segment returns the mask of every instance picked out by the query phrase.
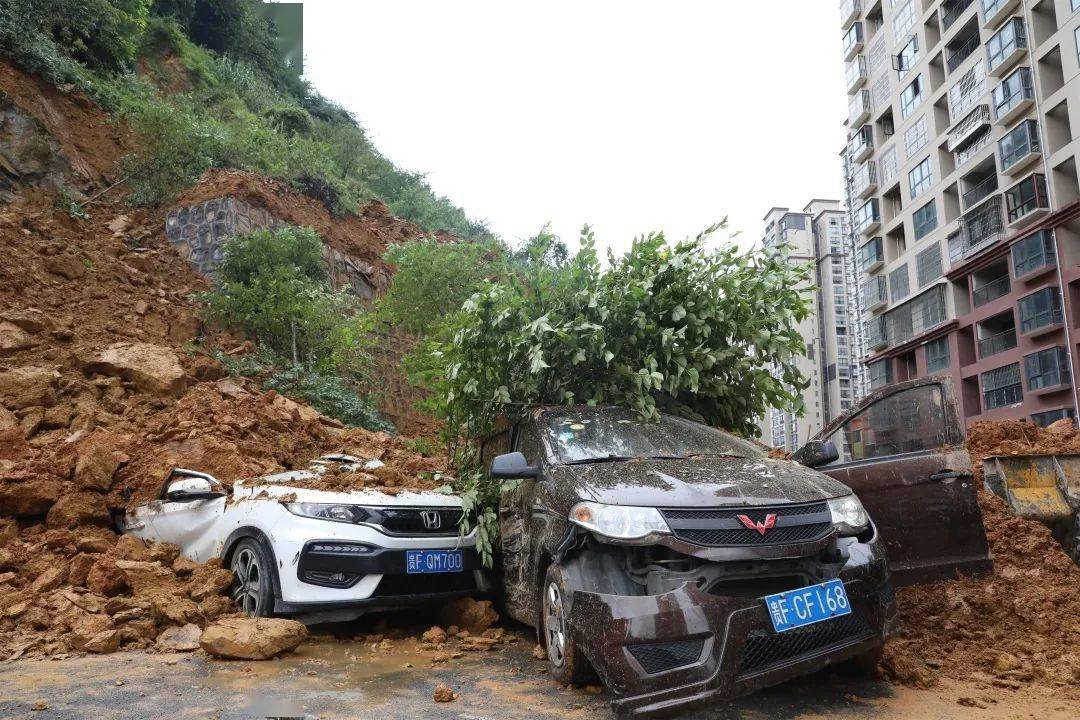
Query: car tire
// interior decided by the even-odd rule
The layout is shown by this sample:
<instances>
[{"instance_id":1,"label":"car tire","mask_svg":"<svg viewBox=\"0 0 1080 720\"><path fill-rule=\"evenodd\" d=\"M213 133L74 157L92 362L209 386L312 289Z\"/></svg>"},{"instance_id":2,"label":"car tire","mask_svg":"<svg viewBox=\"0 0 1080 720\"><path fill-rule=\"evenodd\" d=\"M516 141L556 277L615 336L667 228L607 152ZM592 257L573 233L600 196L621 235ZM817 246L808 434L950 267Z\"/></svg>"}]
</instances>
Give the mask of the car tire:
<instances>
[{"instance_id":1,"label":"car tire","mask_svg":"<svg viewBox=\"0 0 1080 720\"><path fill-rule=\"evenodd\" d=\"M240 611L251 617L267 617L272 614L273 604L273 583L272 576L273 560L270 553L255 539L245 538L238 542L232 553L229 566L235 576L230 592Z\"/></svg>"},{"instance_id":2,"label":"car tire","mask_svg":"<svg viewBox=\"0 0 1080 720\"><path fill-rule=\"evenodd\" d=\"M555 562L548 567L540 593L540 617L538 629L542 646L547 653L550 676L561 684L579 686L595 679L595 674L585 657L571 639L568 626L573 595L568 591L561 567Z\"/></svg>"}]
</instances>

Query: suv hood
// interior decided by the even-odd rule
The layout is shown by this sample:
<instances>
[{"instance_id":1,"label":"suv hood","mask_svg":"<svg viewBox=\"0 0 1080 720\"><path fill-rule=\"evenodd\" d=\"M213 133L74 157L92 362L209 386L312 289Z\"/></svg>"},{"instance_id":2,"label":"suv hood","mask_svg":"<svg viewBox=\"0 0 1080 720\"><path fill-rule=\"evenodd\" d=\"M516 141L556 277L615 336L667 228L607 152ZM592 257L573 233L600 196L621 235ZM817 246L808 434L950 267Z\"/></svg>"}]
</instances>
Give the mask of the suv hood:
<instances>
[{"instance_id":1,"label":"suv hood","mask_svg":"<svg viewBox=\"0 0 1080 720\"><path fill-rule=\"evenodd\" d=\"M402 506L461 507L460 497L435 491L411 490L404 489L393 495L374 489L363 489L348 491L329 491L306 487L305 483L318 479L321 473L317 471L300 470L280 473L263 477L253 481L237 481L233 486L233 497L235 501L248 500L253 501L262 500L362 505L367 506Z\"/></svg>"},{"instance_id":2,"label":"suv hood","mask_svg":"<svg viewBox=\"0 0 1080 720\"><path fill-rule=\"evenodd\" d=\"M567 491L580 493L580 498L608 504L659 507L747 506L811 502L851 494L848 487L821 473L787 460L727 456L672 460L654 460L598 463L556 467L554 474L558 481L568 481Z\"/></svg>"}]
</instances>

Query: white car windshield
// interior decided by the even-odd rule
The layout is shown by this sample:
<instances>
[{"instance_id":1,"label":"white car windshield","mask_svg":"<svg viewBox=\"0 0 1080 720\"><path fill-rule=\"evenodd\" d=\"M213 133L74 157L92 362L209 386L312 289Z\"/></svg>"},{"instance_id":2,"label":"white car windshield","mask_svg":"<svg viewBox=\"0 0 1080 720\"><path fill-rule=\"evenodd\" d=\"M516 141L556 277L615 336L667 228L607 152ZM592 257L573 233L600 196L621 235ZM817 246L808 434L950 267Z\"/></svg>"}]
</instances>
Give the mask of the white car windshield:
<instances>
[{"instance_id":1,"label":"white car windshield","mask_svg":"<svg viewBox=\"0 0 1080 720\"><path fill-rule=\"evenodd\" d=\"M548 441L560 462L567 464L635 459L671 459L709 456L764 457L764 451L750 442L701 424L671 416L663 416L657 421L645 420L631 410L606 409L574 411L544 415L542 423Z\"/></svg>"}]
</instances>

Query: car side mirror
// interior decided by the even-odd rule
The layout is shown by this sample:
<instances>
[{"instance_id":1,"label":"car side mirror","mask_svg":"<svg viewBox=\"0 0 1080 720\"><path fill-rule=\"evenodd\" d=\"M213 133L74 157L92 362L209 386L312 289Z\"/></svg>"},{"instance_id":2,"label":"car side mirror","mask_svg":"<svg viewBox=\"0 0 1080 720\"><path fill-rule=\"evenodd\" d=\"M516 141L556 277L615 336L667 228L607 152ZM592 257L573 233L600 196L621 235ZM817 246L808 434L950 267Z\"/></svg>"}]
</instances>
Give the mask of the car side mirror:
<instances>
[{"instance_id":1,"label":"car side mirror","mask_svg":"<svg viewBox=\"0 0 1080 720\"><path fill-rule=\"evenodd\" d=\"M171 482L168 486L166 493L167 500L173 502L188 502L196 500L209 499L224 496L221 492L216 491L209 480L199 477L184 477Z\"/></svg>"},{"instance_id":2,"label":"car side mirror","mask_svg":"<svg viewBox=\"0 0 1080 720\"><path fill-rule=\"evenodd\" d=\"M520 452L512 452L494 457L491 462L489 475L493 478L500 479L536 478L540 473L537 467L529 465L524 455Z\"/></svg>"},{"instance_id":3,"label":"car side mirror","mask_svg":"<svg viewBox=\"0 0 1080 720\"><path fill-rule=\"evenodd\" d=\"M808 442L791 455L791 459L804 465L813 468L825 465L839 459L839 452L834 442L830 440L820 441L813 440Z\"/></svg>"}]
</instances>

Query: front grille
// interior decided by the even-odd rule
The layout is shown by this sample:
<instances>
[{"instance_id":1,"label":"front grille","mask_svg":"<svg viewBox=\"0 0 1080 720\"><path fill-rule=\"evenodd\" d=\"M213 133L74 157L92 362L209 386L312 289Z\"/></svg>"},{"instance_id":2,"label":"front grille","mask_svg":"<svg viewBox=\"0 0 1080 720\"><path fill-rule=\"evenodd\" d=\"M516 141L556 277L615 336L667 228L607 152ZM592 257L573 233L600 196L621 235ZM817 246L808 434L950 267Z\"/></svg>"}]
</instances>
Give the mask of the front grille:
<instances>
[{"instance_id":1,"label":"front grille","mask_svg":"<svg viewBox=\"0 0 1080 720\"><path fill-rule=\"evenodd\" d=\"M661 510L675 537L695 544L713 546L751 546L789 544L817 541L827 537L833 529L827 502L816 502L799 505L786 505L767 507L729 507L694 509L674 508ZM770 515L775 516L775 523L770 527L763 527L763 532L747 527L739 516L744 516L753 523L765 525Z\"/></svg>"},{"instance_id":2,"label":"front grille","mask_svg":"<svg viewBox=\"0 0 1080 720\"><path fill-rule=\"evenodd\" d=\"M626 648L648 674L654 674L692 664L698 661L701 655L704 644L704 638L698 638L671 642L629 645Z\"/></svg>"},{"instance_id":3,"label":"front grille","mask_svg":"<svg viewBox=\"0 0 1080 720\"><path fill-rule=\"evenodd\" d=\"M674 531L677 537L700 545L751 545L788 544L813 541L825 536L831 528L831 523L816 523L814 524L774 528L763 535L754 530L742 529L720 530L697 530L693 529Z\"/></svg>"},{"instance_id":4,"label":"front grille","mask_svg":"<svg viewBox=\"0 0 1080 720\"><path fill-rule=\"evenodd\" d=\"M854 610L851 614L779 633L767 628L753 630L748 634L739 665L739 676L747 675L809 655L864 639L872 635L872 630L862 615Z\"/></svg>"},{"instance_id":5,"label":"front grille","mask_svg":"<svg viewBox=\"0 0 1080 720\"><path fill-rule=\"evenodd\" d=\"M453 535L458 533L458 525L462 516L462 510L453 508L381 508L375 511L377 517L373 518L373 522L381 526L389 533L415 535ZM438 517L437 527L430 527L424 521L424 513L435 513Z\"/></svg>"}]
</instances>

